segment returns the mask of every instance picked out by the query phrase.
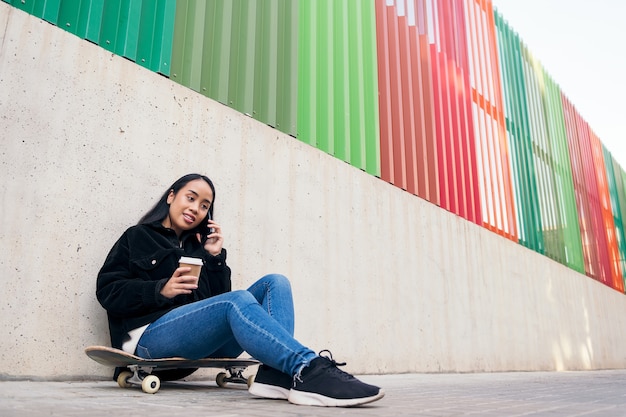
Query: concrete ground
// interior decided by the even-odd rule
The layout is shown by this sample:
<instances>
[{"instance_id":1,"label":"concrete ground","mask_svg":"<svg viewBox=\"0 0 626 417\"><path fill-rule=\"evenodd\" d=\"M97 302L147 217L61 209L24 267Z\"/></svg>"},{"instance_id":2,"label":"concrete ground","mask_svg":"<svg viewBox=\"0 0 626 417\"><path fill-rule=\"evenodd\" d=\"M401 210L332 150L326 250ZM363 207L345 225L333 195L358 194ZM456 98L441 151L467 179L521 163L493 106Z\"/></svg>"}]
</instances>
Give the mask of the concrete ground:
<instances>
[{"instance_id":1,"label":"concrete ground","mask_svg":"<svg viewBox=\"0 0 626 417\"><path fill-rule=\"evenodd\" d=\"M254 398L241 386L218 388L213 381L196 381L163 383L160 391L153 395L143 393L140 388L121 389L112 381L78 381L66 382L26 381L0 381L0 417L23 416L33 417L54 416L71 416L90 417L146 415L151 417L194 416L249 416L270 417L293 416L499 416L548 416L553 417L576 416L626 416L626 370L608 371L496 373L472 374L418 374L371 376L361 376L362 380L382 386L387 394L382 400L362 407L334 409L292 405L284 401Z\"/></svg>"}]
</instances>

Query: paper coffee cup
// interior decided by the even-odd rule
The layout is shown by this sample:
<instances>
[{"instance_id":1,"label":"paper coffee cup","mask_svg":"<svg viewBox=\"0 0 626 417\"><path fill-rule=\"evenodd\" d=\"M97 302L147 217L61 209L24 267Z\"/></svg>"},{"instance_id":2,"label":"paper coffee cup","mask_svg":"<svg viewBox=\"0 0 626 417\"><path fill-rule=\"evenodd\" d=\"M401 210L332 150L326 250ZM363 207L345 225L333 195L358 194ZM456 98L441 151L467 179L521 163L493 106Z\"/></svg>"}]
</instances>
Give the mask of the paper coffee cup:
<instances>
[{"instance_id":1,"label":"paper coffee cup","mask_svg":"<svg viewBox=\"0 0 626 417\"><path fill-rule=\"evenodd\" d=\"M179 261L179 267L191 267L189 274L194 276L199 277L201 269L203 263L202 259L198 258L186 257L181 257Z\"/></svg>"}]
</instances>

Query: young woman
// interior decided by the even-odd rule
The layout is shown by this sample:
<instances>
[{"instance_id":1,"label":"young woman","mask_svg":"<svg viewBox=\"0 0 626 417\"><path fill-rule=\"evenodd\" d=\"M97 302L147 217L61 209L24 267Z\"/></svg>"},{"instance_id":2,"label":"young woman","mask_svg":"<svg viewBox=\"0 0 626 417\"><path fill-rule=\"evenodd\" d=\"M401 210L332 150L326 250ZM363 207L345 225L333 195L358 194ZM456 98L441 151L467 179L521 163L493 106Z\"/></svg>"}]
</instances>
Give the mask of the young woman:
<instances>
[{"instance_id":1,"label":"young woman","mask_svg":"<svg viewBox=\"0 0 626 417\"><path fill-rule=\"evenodd\" d=\"M326 406L352 406L375 401L383 397L384 392L378 387L367 384L340 370L328 351L317 354L294 339L294 311L290 284L284 276L275 274L262 277L247 290L231 291L230 269L227 265L222 227L212 219L216 189L208 177L197 174L190 174L182 177L169 187L157 203L136 225L126 230L110 251L97 277L97 297L102 306L107 310L112 346L145 358L171 357L175 356L196 359L206 357L238 357L244 350L262 363L249 391L255 396L284 399L296 404ZM180 256L202 258L203 264L199 278L189 275L190 267L179 267Z\"/></svg>"}]
</instances>

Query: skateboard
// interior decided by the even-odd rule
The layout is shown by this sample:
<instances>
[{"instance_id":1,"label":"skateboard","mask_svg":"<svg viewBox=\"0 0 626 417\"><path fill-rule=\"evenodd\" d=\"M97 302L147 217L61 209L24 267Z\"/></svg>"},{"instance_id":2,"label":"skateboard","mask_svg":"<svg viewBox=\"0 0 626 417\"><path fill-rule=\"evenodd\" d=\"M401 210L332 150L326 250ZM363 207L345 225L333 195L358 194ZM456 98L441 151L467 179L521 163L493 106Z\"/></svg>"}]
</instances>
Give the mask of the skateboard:
<instances>
[{"instance_id":1,"label":"skateboard","mask_svg":"<svg viewBox=\"0 0 626 417\"><path fill-rule=\"evenodd\" d=\"M229 373L221 372L217 374L216 380L217 386L224 387L229 383L247 384L249 387L252 382L252 377L244 378L243 373L247 367L260 364L258 360L251 359L229 358L206 358L194 360L177 357L154 359L144 359L121 350L103 346L91 346L84 349L87 356L102 365L127 368L131 371L122 371L117 378L118 385L123 388L127 388L136 385L140 386L145 393L155 394L159 389L161 384L160 378L152 372L157 371L196 368L219 368L224 369Z\"/></svg>"}]
</instances>

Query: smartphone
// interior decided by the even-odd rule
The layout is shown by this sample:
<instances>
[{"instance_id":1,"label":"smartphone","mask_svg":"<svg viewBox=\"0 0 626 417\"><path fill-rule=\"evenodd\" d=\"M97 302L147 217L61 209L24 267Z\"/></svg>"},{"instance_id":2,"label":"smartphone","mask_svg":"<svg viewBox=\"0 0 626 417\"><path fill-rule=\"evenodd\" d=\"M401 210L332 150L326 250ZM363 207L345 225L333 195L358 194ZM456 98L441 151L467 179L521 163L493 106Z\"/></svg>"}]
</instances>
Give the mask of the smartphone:
<instances>
[{"instance_id":1,"label":"smartphone","mask_svg":"<svg viewBox=\"0 0 626 417\"><path fill-rule=\"evenodd\" d=\"M211 213L209 212L203 222L199 227L199 231L201 234L201 242L203 246L205 244L207 240L207 236L214 232L213 228L208 227L208 220L212 219Z\"/></svg>"}]
</instances>

